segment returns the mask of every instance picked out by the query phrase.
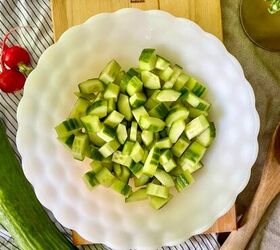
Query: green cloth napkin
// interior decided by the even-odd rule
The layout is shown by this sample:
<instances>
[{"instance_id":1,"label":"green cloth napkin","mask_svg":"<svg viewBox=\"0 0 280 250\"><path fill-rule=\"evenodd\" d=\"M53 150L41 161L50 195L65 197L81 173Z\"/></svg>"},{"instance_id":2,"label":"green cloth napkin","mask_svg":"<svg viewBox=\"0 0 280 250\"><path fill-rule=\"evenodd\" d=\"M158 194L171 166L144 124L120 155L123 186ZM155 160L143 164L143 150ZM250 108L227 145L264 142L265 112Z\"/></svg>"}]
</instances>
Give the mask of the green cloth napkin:
<instances>
[{"instance_id":1,"label":"green cloth napkin","mask_svg":"<svg viewBox=\"0 0 280 250\"><path fill-rule=\"evenodd\" d=\"M280 119L280 53L266 51L254 45L245 34L242 28L239 17L239 10L240 0L221 0L224 38L224 43L227 49L238 59L242 66L246 77L252 86L256 97L256 107L260 117L260 131L258 139L259 143L259 154L256 162L253 167L250 181L246 188L239 196L237 200L237 213L241 214L247 209L251 202L260 180L262 169L266 156L270 139L275 128ZM248 246L248 250L255 250L259 249L266 250L280 249L280 197L278 196L271 205L262 220ZM242 120L242 113L240 117ZM274 27L279 29L280 27Z\"/></svg>"}]
</instances>

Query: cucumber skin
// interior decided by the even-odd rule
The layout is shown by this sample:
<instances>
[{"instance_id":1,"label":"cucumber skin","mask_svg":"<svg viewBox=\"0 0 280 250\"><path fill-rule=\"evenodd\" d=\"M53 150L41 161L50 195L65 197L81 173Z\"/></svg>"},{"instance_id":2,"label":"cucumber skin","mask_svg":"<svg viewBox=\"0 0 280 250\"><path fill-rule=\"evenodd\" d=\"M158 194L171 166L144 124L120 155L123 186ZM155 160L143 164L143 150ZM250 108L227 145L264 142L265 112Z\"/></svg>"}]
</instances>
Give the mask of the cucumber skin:
<instances>
[{"instance_id":1,"label":"cucumber skin","mask_svg":"<svg viewBox=\"0 0 280 250\"><path fill-rule=\"evenodd\" d=\"M0 118L0 163L1 167L0 176L0 220L3 225L15 240L20 249L27 250L77 250L77 248L71 244L57 228L51 220L42 206L37 199L32 187L25 177L21 167L9 142L6 134L4 125L2 120Z\"/></svg>"}]
</instances>

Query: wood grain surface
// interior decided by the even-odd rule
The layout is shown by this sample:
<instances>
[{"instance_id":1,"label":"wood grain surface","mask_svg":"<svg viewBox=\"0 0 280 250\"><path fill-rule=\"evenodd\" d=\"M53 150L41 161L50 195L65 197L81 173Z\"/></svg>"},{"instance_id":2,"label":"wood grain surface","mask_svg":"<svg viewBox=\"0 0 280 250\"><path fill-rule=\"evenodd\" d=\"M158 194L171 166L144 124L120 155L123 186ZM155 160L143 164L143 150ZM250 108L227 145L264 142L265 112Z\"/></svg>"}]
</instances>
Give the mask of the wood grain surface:
<instances>
[{"instance_id":1,"label":"wood grain surface","mask_svg":"<svg viewBox=\"0 0 280 250\"><path fill-rule=\"evenodd\" d=\"M204 30L213 34L221 40L223 39L222 30L220 0L52 0L51 5L52 9L52 13L54 33L54 37L55 41L58 40L61 34L70 27L81 23L85 21L90 17L101 12L112 12L122 8L126 8L131 7L145 10L152 9L158 9L166 11L178 17L184 17L192 20L201 26ZM236 229L236 219L235 206L229 212L220 218L206 233L215 232L229 232ZM83 239L75 232L73 232L73 239L75 244L88 244L88 242Z\"/></svg>"}]
</instances>

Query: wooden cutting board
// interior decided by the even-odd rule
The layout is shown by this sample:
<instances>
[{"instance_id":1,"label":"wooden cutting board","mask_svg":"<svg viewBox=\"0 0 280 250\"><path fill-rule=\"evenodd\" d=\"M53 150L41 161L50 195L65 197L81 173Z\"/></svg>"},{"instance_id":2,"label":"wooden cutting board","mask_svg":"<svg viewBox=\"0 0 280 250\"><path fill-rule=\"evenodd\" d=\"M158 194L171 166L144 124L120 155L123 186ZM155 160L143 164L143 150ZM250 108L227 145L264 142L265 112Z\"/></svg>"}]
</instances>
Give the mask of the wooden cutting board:
<instances>
[{"instance_id":1,"label":"wooden cutting board","mask_svg":"<svg viewBox=\"0 0 280 250\"><path fill-rule=\"evenodd\" d=\"M62 33L70 27L81 23L85 21L90 17L98 13L105 12L112 12L122 8L132 7L146 10L151 9L158 9L166 11L176 16L188 18L200 25L204 30L213 34L221 40L223 39L222 30L220 0L52 0L51 2L54 33L54 37L55 41L59 38ZM235 206L229 212L219 219L216 222L207 232L229 232L236 229L236 219ZM75 232L73 232L73 242L78 245L83 244L90 244L83 239Z\"/></svg>"}]
</instances>

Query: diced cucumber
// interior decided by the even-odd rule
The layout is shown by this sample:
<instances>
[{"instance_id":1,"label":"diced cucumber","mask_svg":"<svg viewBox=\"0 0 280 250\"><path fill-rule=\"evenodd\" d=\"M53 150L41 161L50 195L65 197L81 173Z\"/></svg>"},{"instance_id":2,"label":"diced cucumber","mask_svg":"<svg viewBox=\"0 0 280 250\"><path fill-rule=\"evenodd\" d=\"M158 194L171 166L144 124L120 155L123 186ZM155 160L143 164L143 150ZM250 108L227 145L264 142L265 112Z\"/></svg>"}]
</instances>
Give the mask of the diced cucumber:
<instances>
[{"instance_id":1,"label":"diced cucumber","mask_svg":"<svg viewBox=\"0 0 280 250\"><path fill-rule=\"evenodd\" d=\"M202 162L198 162L195 166L190 166L186 167L186 171L187 170L191 173L192 173L196 171L204 166Z\"/></svg>"},{"instance_id":2,"label":"diced cucumber","mask_svg":"<svg viewBox=\"0 0 280 250\"><path fill-rule=\"evenodd\" d=\"M185 133L188 138L188 139L192 140L191 139L199 135L209 127L209 123L205 116L204 115L200 115L200 116L192 120L186 125L185 129Z\"/></svg>"},{"instance_id":3,"label":"diced cucumber","mask_svg":"<svg viewBox=\"0 0 280 250\"><path fill-rule=\"evenodd\" d=\"M128 135L127 132L126 127L125 125L120 123L118 126L116 131L118 140L121 144L124 144L127 139Z\"/></svg>"},{"instance_id":4,"label":"diced cucumber","mask_svg":"<svg viewBox=\"0 0 280 250\"><path fill-rule=\"evenodd\" d=\"M119 85L112 83L110 83L108 84L103 96L105 100L106 99L112 99L116 101L118 97L120 90L120 89Z\"/></svg>"},{"instance_id":5,"label":"diced cucumber","mask_svg":"<svg viewBox=\"0 0 280 250\"><path fill-rule=\"evenodd\" d=\"M165 123L164 121L160 119L155 117L141 116L140 119L139 124L143 130L146 130L154 132L158 132L164 129L165 125Z\"/></svg>"},{"instance_id":6,"label":"diced cucumber","mask_svg":"<svg viewBox=\"0 0 280 250\"><path fill-rule=\"evenodd\" d=\"M173 157L171 151L168 149L166 149L160 156L160 164L163 165L169 161Z\"/></svg>"},{"instance_id":7,"label":"diced cucumber","mask_svg":"<svg viewBox=\"0 0 280 250\"><path fill-rule=\"evenodd\" d=\"M127 90L126 88L127 93L131 96L135 94L136 93L141 92L143 87L143 83L137 76L133 76L129 81L127 85Z\"/></svg>"},{"instance_id":8,"label":"diced cucumber","mask_svg":"<svg viewBox=\"0 0 280 250\"><path fill-rule=\"evenodd\" d=\"M84 126L88 133L94 133L98 132L102 129L102 125L100 121L98 116L92 115L88 115L80 118Z\"/></svg>"},{"instance_id":9,"label":"diced cucumber","mask_svg":"<svg viewBox=\"0 0 280 250\"><path fill-rule=\"evenodd\" d=\"M205 111L209 110L209 109L211 105L206 101L197 96L191 92L188 92L186 93L180 97L180 100L184 102L186 102L193 107L200 110Z\"/></svg>"},{"instance_id":10,"label":"diced cucumber","mask_svg":"<svg viewBox=\"0 0 280 250\"><path fill-rule=\"evenodd\" d=\"M114 180L111 186L112 189L121 194L126 198L129 197L129 196L132 191L131 187L127 184L117 179L114 179Z\"/></svg>"},{"instance_id":11,"label":"diced cucumber","mask_svg":"<svg viewBox=\"0 0 280 250\"><path fill-rule=\"evenodd\" d=\"M171 150L174 155L179 158L184 152L190 144L190 142L184 134L182 134L180 138L178 140L173 146Z\"/></svg>"},{"instance_id":12,"label":"diced cucumber","mask_svg":"<svg viewBox=\"0 0 280 250\"><path fill-rule=\"evenodd\" d=\"M151 97L151 98L148 99L144 105L147 110L150 110L152 109L157 105L161 103L155 99ZM156 90L159 91L161 90Z\"/></svg>"},{"instance_id":13,"label":"diced cucumber","mask_svg":"<svg viewBox=\"0 0 280 250\"><path fill-rule=\"evenodd\" d=\"M79 98L85 99L86 100L92 102L94 101L96 97L95 94L91 93L92 94L84 94L80 92L74 92L75 95Z\"/></svg>"},{"instance_id":14,"label":"diced cucumber","mask_svg":"<svg viewBox=\"0 0 280 250\"><path fill-rule=\"evenodd\" d=\"M99 153L98 148L92 145L89 145L87 151L87 157L91 158L93 160L100 161L104 159L104 158L100 152Z\"/></svg>"},{"instance_id":15,"label":"diced cucumber","mask_svg":"<svg viewBox=\"0 0 280 250\"><path fill-rule=\"evenodd\" d=\"M103 99L103 92L99 92L96 97L94 101L104 100Z\"/></svg>"},{"instance_id":16,"label":"diced cucumber","mask_svg":"<svg viewBox=\"0 0 280 250\"><path fill-rule=\"evenodd\" d=\"M145 88L150 89L160 89L161 87L160 80L158 76L153 73L149 71L142 71L141 74L141 78L143 82Z\"/></svg>"},{"instance_id":17,"label":"diced cucumber","mask_svg":"<svg viewBox=\"0 0 280 250\"><path fill-rule=\"evenodd\" d=\"M156 117L162 119L163 119L168 115L169 109L166 105L167 104L160 102L162 103L155 104L155 106L148 112L150 116Z\"/></svg>"},{"instance_id":18,"label":"diced cucumber","mask_svg":"<svg viewBox=\"0 0 280 250\"><path fill-rule=\"evenodd\" d=\"M139 162L138 163L132 164L131 164L129 168L132 173L138 178L140 178L142 174L143 164Z\"/></svg>"},{"instance_id":19,"label":"diced cucumber","mask_svg":"<svg viewBox=\"0 0 280 250\"><path fill-rule=\"evenodd\" d=\"M70 136L70 135L78 132L82 127L82 125L79 119L73 118L69 118L61 123L55 127L56 132L59 138L60 137L65 137Z\"/></svg>"},{"instance_id":20,"label":"diced cucumber","mask_svg":"<svg viewBox=\"0 0 280 250\"><path fill-rule=\"evenodd\" d=\"M104 121L104 124L109 125L109 126L114 128L115 127L121 123L124 118L124 115L114 110L114 111L111 112Z\"/></svg>"},{"instance_id":21,"label":"diced cucumber","mask_svg":"<svg viewBox=\"0 0 280 250\"><path fill-rule=\"evenodd\" d=\"M206 148L197 142L195 140L186 150L182 156L179 160L179 164L185 171L188 167L192 167L194 166L200 161L204 154L206 150Z\"/></svg>"},{"instance_id":22,"label":"diced cucumber","mask_svg":"<svg viewBox=\"0 0 280 250\"><path fill-rule=\"evenodd\" d=\"M78 98L69 116L69 118L80 118L78 117L83 116L85 115L90 104L91 103L87 100L82 98Z\"/></svg>"},{"instance_id":23,"label":"diced cucumber","mask_svg":"<svg viewBox=\"0 0 280 250\"><path fill-rule=\"evenodd\" d=\"M122 171L121 165L117 163L114 163L113 166L113 170L116 177L120 176ZM118 152L117 150L115 153Z\"/></svg>"},{"instance_id":24,"label":"diced cucumber","mask_svg":"<svg viewBox=\"0 0 280 250\"><path fill-rule=\"evenodd\" d=\"M159 148L160 149L165 149L170 148L172 147L172 143L170 139L167 137L165 138L163 138L158 141L155 143L155 147Z\"/></svg>"},{"instance_id":25,"label":"diced cucumber","mask_svg":"<svg viewBox=\"0 0 280 250\"><path fill-rule=\"evenodd\" d=\"M182 68L180 66L176 65L173 68L173 72L169 80L164 83L163 87L164 89L168 89L173 88L173 86L178 78L182 71Z\"/></svg>"},{"instance_id":26,"label":"diced cucumber","mask_svg":"<svg viewBox=\"0 0 280 250\"><path fill-rule=\"evenodd\" d=\"M101 161L102 166L106 168L112 172L113 168L112 156L105 158Z\"/></svg>"},{"instance_id":27,"label":"diced cucumber","mask_svg":"<svg viewBox=\"0 0 280 250\"><path fill-rule=\"evenodd\" d=\"M145 163L149 153L148 149L144 149L144 154L141 161L143 164Z\"/></svg>"},{"instance_id":28,"label":"diced cucumber","mask_svg":"<svg viewBox=\"0 0 280 250\"><path fill-rule=\"evenodd\" d=\"M102 71L99 77L99 78L103 83L108 84L114 82L114 81L118 75L120 71L121 67L120 66L115 60L111 60L105 67Z\"/></svg>"},{"instance_id":29,"label":"diced cucumber","mask_svg":"<svg viewBox=\"0 0 280 250\"><path fill-rule=\"evenodd\" d=\"M89 94L103 91L104 89L103 83L98 79L96 78L92 79L90 79L80 83L78 85L80 92L84 94Z\"/></svg>"},{"instance_id":30,"label":"diced cucumber","mask_svg":"<svg viewBox=\"0 0 280 250\"><path fill-rule=\"evenodd\" d=\"M158 171L156 171L154 176L159 180L161 184L169 188L175 186L174 182L171 176L163 170L159 169L156 170Z\"/></svg>"},{"instance_id":31,"label":"diced cucumber","mask_svg":"<svg viewBox=\"0 0 280 250\"><path fill-rule=\"evenodd\" d=\"M127 74L132 78L134 76L138 76L136 77L140 78L140 70L136 68L130 68L127 72Z\"/></svg>"},{"instance_id":32,"label":"diced cucumber","mask_svg":"<svg viewBox=\"0 0 280 250\"><path fill-rule=\"evenodd\" d=\"M79 133L75 135L74 140L72 146L72 152L74 159L76 159L82 161L84 160L88 146L89 142L89 139L87 134Z\"/></svg>"},{"instance_id":33,"label":"diced cucumber","mask_svg":"<svg viewBox=\"0 0 280 250\"><path fill-rule=\"evenodd\" d=\"M124 95L125 94L120 94L119 97L118 102L117 100L118 111L124 115L127 121L131 121L132 119L132 114L129 102L129 100L128 96Z\"/></svg>"},{"instance_id":34,"label":"diced cucumber","mask_svg":"<svg viewBox=\"0 0 280 250\"><path fill-rule=\"evenodd\" d=\"M167 90L162 90L157 94L156 99L161 102L174 102L180 97L181 93L177 91L170 89L165 89Z\"/></svg>"},{"instance_id":35,"label":"diced cucumber","mask_svg":"<svg viewBox=\"0 0 280 250\"><path fill-rule=\"evenodd\" d=\"M189 113L190 111L189 116L191 118L195 118L201 115L208 116L208 112L206 111L200 110L195 108L189 107Z\"/></svg>"},{"instance_id":36,"label":"diced cucumber","mask_svg":"<svg viewBox=\"0 0 280 250\"><path fill-rule=\"evenodd\" d=\"M174 85L173 88L174 89L177 91L178 91L182 92L183 88L187 85L186 84L188 81L190 77L184 72L181 72Z\"/></svg>"},{"instance_id":37,"label":"diced cucumber","mask_svg":"<svg viewBox=\"0 0 280 250\"><path fill-rule=\"evenodd\" d=\"M135 109L132 110L132 113L134 117L138 124L140 121L140 117L142 116L146 116L148 117L149 115L145 108L143 107L145 106L140 106L139 108Z\"/></svg>"},{"instance_id":38,"label":"diced cucumber","mask_svg":"<svg viewBox=\"0 0 280 250\"><path fill-rule=\"evenodd\" d=\"M129 98L129 102L130 102L132 108L137 108L141 106L145 103L147 99L145 95L146 94L139 92L141 93L136 93Z\"/></svg>"},{"instance_id":39,"label":"diced cucumber","mask_svg":"<svg viewBox=\"0 0 280 250\"><path fill-rule=\"evenodd\" d=\"M157 59L156 63L155 68L161 70L165 70L170 64L170 62L166 59L158 55L157 54Z\"/></svg>"},{"instance_id":40,"label":"diced cucumber","mask_svg":"<svg viewBox=\"0 0 280 250\"><path fill-rule=\"evenodd\" d=\"M153 196L149 196L149 203L151 207L157 210L161 209L164 206L172 199L173 195L171 194L169 194L168 198L164 198Z\"/></svg>"},{"instance_id":41,"label":"diced cucumber","mask_svg":"<svg viewBox=\"0 0 280 250\"><path fill-rule=\"evenodd\" d=\"M115 80L114 79L114 83L118 84L116 85L120 85L120 84L126 73L122 70L118 73L118 74Z\"/></svg>"},{"instance_id":42,"label":"diced cucumber","mask_svg":"<svg viewBox=\"0 0 280 250\"><path fill-rule=\"evenodd\" d=\"M136 141L132 149L130 156L133 160L133 161L137 163L141 161L144 154L144 151L139 143Z\"/></svg>"},{"instance_id":43,"label":"diced cucumber","mask_svg":"<svg viewBox=\"0 0 280 250\"><path fill-rule=\"evenodd\" d=\"M166 125L169 127L171 126L174 121L179 120L186 120L188 118L189 112L185 107L180 107L176 108L172 108L169 113L165 121L166 121Z\"/></svg>"},{"instance_id":44,"label":"diced cucumber","mask_svg":"<svg viewBox=\"0 0 280 250\"><path fill-rule=\"evenodd\" d=\"M102 129L97 133L98 136L106 142L108 142L114 140L116 136L116 131L111 127L105 124L104 124Z\"/></svg>"},{"instance_id":45,"label":"diced cucumber","mask_svg":"<svg viewBox=\"0 0 280 250\"><path fill-rule=\"evenodd\" d=\"M150 177L146 175L143 174L140 178L136 178L135 176L134 181L134 185L135 187L139 187L144 185L149 181Z\"/></svg>"},{"instance_id":46,"label":"diced cucumber","mask_svg":"<svg viewBox=\"0 0 280 250\"><path fill-rule=\"evenodd\" d=\"M121 165L128 167L130 167L132 163L132 159L129 155L125 155L120 152L121 151L115 151L112 158L112 161Z\"/></svg>"},{"instance_id":47,"label":"diced cucumber","mask_svg":"<svg viewBox=\"0 0 280 250\"><path fill-rule=\"evenodd\" d=\"M154 135L153 132L147 130L143 130L141 134L141 136L142 140L146 147L148 147L152 143L154 139Z\"/></svg>"},{"instance_id":48,"label":"diced cucumber","mask_svg":"<svg viewBox=\"0 0 280 250\"><path fill-rule=\"evenodd\" d=\"M159 197L164 198L168 198L169 192L168 188L166 186L158 185L153 183L149 183L147 186L147 190L146 191L147 195L150 195Z\"/></svg>"},{"instance_id":49,"label":"diced cucumber","mask_svg":"<svg viewBox=\"0 0 280 250\"><path fill-rule=\"evenodd\" d=\"M103 168L102 163L99 161L94 160L94 162L93 160L90 164L92 171L96 174Z\"/></svg>"},{"instance_id":50,"label":"diced cucumber","mask_svg":"<svg viewBox=\"0 0 280 250\"><path fill-rule=\"evenodd\" d=\"M73 148L72 147L75 135L73 133L72 135L64 137L58 137L58 140L63 144L69 149Z\"/></svg>"},{"instance_id":51,"label":"diced cucumber","mask_svg":"<svg viewBox=\"0 0 280 250\"><path fill-rule=\"evenodd\" d=\"M114 140L110 141L103 145L103 146L99 148L99 151L103 156L105 158L113 154L120 146L119 142L117 140Z\"/></svg>"},{"instance_id":52,"label":"diced cucumber","mask_svg":"<svg viewBox=\"0 0 280 250\"><path fill-rule=\"evenodd\" d=\"M99 100L97 101L96 101L90 105L87 109L87 114L99 116L97 117L102 118L106 116L107 116L107 101L105 100Z\"/></svg>"},{"instance_id":53,"label":"diced cucumber","mask_svg":"<svg viewBox=\"0 0 280 250\"><path fill-rule=\"evenodd\" d=\"M216 135L216 131L215 126L213 122L210 122L209 125L209 127L197 137L197 142L198 142L205 147L209 147L214 139Z\"/></svg>"},{"instance_id":54,"label":"diced cucumber","mask_svg":"<svg viewBox=\"0 0 280 250\"><path fill-rule=\"evenodd\" d=\"M98 133L89 133L88 135L91 142L95 145L99 147L104 145L106 142L101 138L96 134Z\"/></svg>"},{"instance_id":55,"label":"diced cucumber","mask_svg":"<svg viewBox=\"0 0 280 250\"><path fill-rule=\"evenodd\" d=\"M123 147L122 154L125 155L130 155L131 152L134 145L134 142L130 141L126 141Z\"/></svg>"},{"instance_id":56,"label":"diced cucumber","mask_svg":"<svg viewBox=\"0 0 280 250\"><path fill-rule=\"evenodd\" d=\"M193 177L192 176L188 170L185 170L182 174L178 175L175 179L175 187L178 192L180 192L189 185L193 183L194 181Z\"/></svg>"},{"instance_id":57,"label":"diced cucumber","mask_svg":"<svg viewBox=\"0 0 280 250\"><path fill-rule=\"evenodd\" d=\"M133 121L131 124L130 132L129 137L130 140L132 141L136 141L137 139L137 129L138 125L137 122Z\"/></svg>"},{"instance_id":58,"label":"diced cucumber","mask_svg":"<svg viewBox=\"0 0 280 250\"><path fill-rule=\"evenodd\" d=\"M88 171L90 172L86 172L83 176L83 179L85 183L89 189L90 190L92 190L95 186L99 184L99 183L96 178L95 175L96 174L92 171Z\"/></svg>"},{"instance_id":59,"label":"diced cucumber","mask_svg":"<svg viewBox=\"0 0 280 250\"><path fill-rule=\"evenodd\" d=\"M169 66L164 70L161 70L158 75L160 79L164 81L164 82L168 81L171 77L173 73L173 69Z\"/></svg>"},{"instance_id":60,"label":"diced cucumber","mask_svg":"<svg viewBox=\"0 0 280 250\"><path fill-rule=\"evenodd\" d=\"M167 162L162 165L165 171L168 172L169 172L175 168L176 168L177 165L174 159L173 158L167 161Z\"/></svg>"},{"instance_id":61,"label":"diced cucumber","mask_svg":"<svg viewBox=\"0 0 280 250\"><path fill-rule=\"evenodd\" d=\"M176 120L178 121L174 121L171 126L169 132L169 136L171 143L173 143L177 142L179 138L185 129L186 124L185 121L186 120Z\"/></svg>"},{"instance_id":62,"label":"diced cucumber","mask_svg":"<svg viewBox=\"0 0 280 250\"><path fill-rule=\"evenodd\" d=\"M182 168L179 166L175 167L171 172L170 170L169 174L176 177L177 176L178 176L184 172Z\"/></svg>"},{"instance_id":63,"label":"diced cucumber","mask_svg":"<svg viewBox=\"0 0 280 250\"><path fill-rule=\"evenodd\" d=\"M147 48L141 52L139 59L139 66L140 70L146 70L150 71L154 69L156 64L157 58L156 54L155 49Z\"/></svg>"},{"instance_id":64,"label":"diced cucumber","mask_svg":"<svg viewBox=\"0 0 280 250\"><path fill-rule=\"evenodd\" d=\"M103 168L96 174L95 175L95 176L98 182L102 185L106 187L110 187L116 178L107 168Z\"/></svg>"},{"instance_id":65,"label":"diced cucumber","mask_svg":"<svg viewBox=\"0 0 280 250\"><path fill-rule=\"evenodd\" d=\"M121 166L121 174L118 176L119 180L120 180L125 183L128 183L131 173L129 169L127 167L123 166Z\"/></svg>"},{"instance_id":66,"label":"diced cucumber","mask_svg":"<svg viewBox=\"0 0 280 250\"><path fill-rule=\"evenodd\" d=\"M195 78L192 77L191 76L186 84L186 87L192 91L195 95L199 97L200 96L205 92L206 88L203 84L199 83Z\"/></svg>"},{"instance_id":67,"label":"diced cucumber","mask_svg":"<svg viewBox=\"0 0 280 250\"><path fill-rule=\"evenodd\" d=\"M141 188L131 193L125 200L125 202L133 202L142 200L146 200L148 197L146 193L146 188Z\"/></svg>"},{"instance_id":68,"label":"diced cucumber","mask_svg":"<svg viewBox=\"0 0 280 250\"><path fill-rule=\"evenodd\" d=\"M156 172L159 162L160 154L160 149L153 147L150 151L144 165L143 170L143 174L149 176L149 177L153 177L155 172Z\"/></svg>"},{"instance_id":69,"label":"diced cucumber","mask_svg":"<svg viewBox=\"0 0 280 250\"><path fill-rule=\"evenodd\" d=\"M125 94L126 93L127 85L130 79L133 78L128 74L126 72L120 82L120 89L121 93Z\"/></svg>"}]
</instances>

